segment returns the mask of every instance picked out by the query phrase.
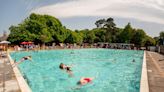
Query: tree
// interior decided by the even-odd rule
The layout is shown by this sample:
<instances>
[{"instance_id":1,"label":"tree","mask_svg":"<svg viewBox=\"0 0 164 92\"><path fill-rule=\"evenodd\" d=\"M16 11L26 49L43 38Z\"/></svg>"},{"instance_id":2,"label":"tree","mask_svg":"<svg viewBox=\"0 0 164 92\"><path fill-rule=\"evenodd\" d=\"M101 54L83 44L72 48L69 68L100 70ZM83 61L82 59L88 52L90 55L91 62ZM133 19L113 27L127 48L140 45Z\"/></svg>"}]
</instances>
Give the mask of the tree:
<instances>
[{"instance_id":1,"label":"tree","mask_svg":"<svg viewBox=\"0 0 164 92\"><path fill-rule=\"evenodd\" d=\"M105 19L99 19L101 20L97 20L95 23L95 24L97 27L98 28L102 28L104 25L106 21Z\"/></svg>"},{"instance_id":2,"label":"tree","mask_svg":"<svg viewBox=\"0 0 164 92\"><path fill-rule=\"evenodd\" d=\"M105 37L105 42L115 42L116 38L116 32L117 34L116 25L114 22L114 19L110 17L111 18L109 18L105 20L106 19L101 19L97 21L96 21L95 25L96 23L97 28L105 29L106 30Z\"/></svg>"},{"instance_id":3,"label":"tree","mask_svg":"<svg viewBox=\"0 0 164 92\"><path fill-rule=\"evenodd\" d=\"M160 32L159 41L159 45L164 45L164 32L162 32L164 31Z\"/></svg>"},{"instance_id":4,"label":"tree","mask_svg":"<svg viewBox=\"0 0 164 92\"><path fill-rule=\"evenodd\" d=\"M93 31L89 31L87 34L87 39L88 43L91 43L89 44L94 43L95 37L95 35Z\"/></svg>"},{"instance_id":5,"label":"tree","mask_svg":"<svg viewBox=\"0 0 164 92\"><path fill-rule=\"evenodd\" d=\"M142 29L138 29L134 31L134 34L131 40L131 43L133 43L138 46L142 46L141 45L146 36L146 34Z\"/></svg>"},{"instance_id":6,"label":"tree","mask_svg":"<svg viewBox=\"0 0 164 92\"><path fill-rule=\"evenodd\" d=\"M154 37L155 43L156 41L155 45L160 45L161 44L160 41L160 37Z\"/></svg>"},{"instance_id":7,"label":"tree","mask_svg":"<svg viewBox=\"0 0 164 92\"><path fill-rule=\"evenodd\" d=\"M160 32L160 38L163 38L164 40L164 32Z\"/></svg>"},{"instance_id":8,"label":"tree","mask_svg":"<svg viewBox=\"0 0 164 92\"><path fill-rule=\"evenodd\" d=\"M132 28L130 23L128 23L125 27L120 35L121 39L121 42L126 43L130 43L131 40L133 36L134 30Z\"/></svg>"},{"instance_id":9,"label":"tree","mask_svg":"<svg viewBox=\"0 0 164 92\"><path fill-rule=\"evenodd\" d=\"M116 24L114 23L114 19L112 18L108 18L105 23L104 25L104 29L106 29L106 33L105 38L106 36L106 42L114 42L116 37L115 38L116 34Z\"/></svg>"},{"instance_id":10,"label":"tree","mask_svg":"<svg viewBox=\"0 0 164 92\"><path fill-rule=\"evenodd\" d=\"M100 28L96 28L92 30L90 30L94 32L95 36L95 40L94 41L95 43L100 42L105 42L105 33L106 31L104 29Z\"/></svg>"},{"instance_id":11,"label":"tree","mask_svg":"<svg viewBox=\"0 0 164 92\"><path fill-rule=\"evenodd\" d=\"M50 32L46 30L48 29L45 28L40 31L38 36L40 37L38 38L42 44L43 43L51 42L53 39Z\"/></svg>"},{"instance_id":12,"label":"tree","mask_svg":"<svg viewBox=\"0 0 164 92\"><path fill-rule=\"evenodd\" d=\"M110 17L106 19L101 19L96 21L95 24L97 27L90 30L89 29L79 30L72 31L61 24L61 23L57 18L47 15L41 15L33 13L28 17L21 23L15 26L12 26L9 28L10 32L8 39L10 41L15 44L18 44L22 42L23 41L32 41L36 43L37 44L54 43L54 42L58 44L59 43L76 43L81 44L82 42L91 44L97 42L109 42L116 43L114 42L123 43L133 43L139 46L142 45L152 45L154 44L154 40L151 37L147 36L143 29L134 29L132 28L130 23L127 24L124 29L116 27L116 24L114 23L114 19ZM163 43L164 37L164 32L161 32L160 35L159 43Z\"/></svg>"},{"instance_id":13,"label":"tree","mask_svg":"<svg viewBox=\"0 0 164 92\"><path fill-rule=\"evenodd\" d=\"M121 32L122 34L123 29L121 28L117 28L117 30L115 42L118 43L122 43Z\"/></svg>"},{"instance_id":14,"label":"tree","mask_svg":"<svg viewBox=\"0 0 164 92\"><path fill-rule=\"evenodd\" d=\"M10 32L8 39L9 41L15 44L18 44L22 42L23 41L32 41L35 36L33 35L25 29L24 29L23 25L18 26L20 27L12 26L9 28Z\"/></svg>"},{"instance_id":15,"label":"tree","mask_svg":"<svg viewBox=\"0 0 164 92\"><path fill-rule=\"evenodd\" d=\"M155 45L155 41L152 37L148 36L146 36L143 42L142 46L154 46Z\"/></svg>"},{"instance_id":16,"label":"tree","mask_svg":"<svg viewBox=\"0 0 164 92\"><path fill-rule=\"evenodd\" d=\"M66 38L67 38L70 33L71 30L66 29L57 18L47 15L41 15L32 13L32 14L21 23L16 26L12 26L9 28L10 32L10 34L8 40L14 43L18 44L23 41L32 41L36 43L45 43L54 42L58 43L60 42L64 42Z\"/></svg>"},{"instance_id":17,"label":"tree","mask_svg":"<svg viewBox=\"0 0 164 92\"><path fill-rule=\"evenodd\" d=\"M87 29L80 31L81 35L82 33L83 42L86 43L91 43L89 44L94 43L94 41L96 37L94 33L94 31L90 31Z\"/></svg>"},{"instance_id":18,"label":"tree","mask_svg":"<svg viewBox=\"0 0 164 92\"><path fill-rule=\"evenodd\" d=\"M82 42L82 36L79 34L75 32L71 32L71 34L65 39L65 43L76 43L81 44Z\"/></svg>"}]
</instances>

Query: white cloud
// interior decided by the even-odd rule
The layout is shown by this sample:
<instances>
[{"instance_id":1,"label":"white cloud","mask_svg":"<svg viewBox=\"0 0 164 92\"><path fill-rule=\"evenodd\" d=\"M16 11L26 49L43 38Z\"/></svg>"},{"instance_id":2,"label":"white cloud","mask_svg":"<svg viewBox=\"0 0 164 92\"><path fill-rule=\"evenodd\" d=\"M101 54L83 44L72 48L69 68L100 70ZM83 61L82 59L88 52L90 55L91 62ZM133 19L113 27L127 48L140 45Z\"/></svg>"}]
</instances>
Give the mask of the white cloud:
<instances>
[{"instance_id":1,"label":"white cloud","mask_svg":"<svg viewBox=\"0 0 164 92\"><path fill-rule=\"evenodd\" d=\"M111 16L123 18L132 18L137 19L142 21L151 22L157 23L164 24L164 1L162 0L66 0L65 2L59 3L54 4L38 8L33 10L32 12L38 13L41 14L47 14L60 18L65 18L83 16Z\"/></svg>"}]
</instances>

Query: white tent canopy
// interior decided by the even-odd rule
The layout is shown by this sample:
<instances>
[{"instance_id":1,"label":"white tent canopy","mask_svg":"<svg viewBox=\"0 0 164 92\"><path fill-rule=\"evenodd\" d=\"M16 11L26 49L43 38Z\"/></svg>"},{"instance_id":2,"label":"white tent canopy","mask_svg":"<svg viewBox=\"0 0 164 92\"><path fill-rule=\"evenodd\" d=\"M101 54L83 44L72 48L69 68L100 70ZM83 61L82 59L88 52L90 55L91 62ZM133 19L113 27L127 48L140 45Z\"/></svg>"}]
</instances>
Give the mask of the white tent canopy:
<instances>
[{"instance_id":1,"label":"white tent canopy","mask_svg":"<svg viewBox=\"0 0 164 92\"><path fill-rule=\"evenodd\" d=\"M6 41L1 41L0 44L10 44L12 42Z\"/></svg>"}]
</instances>

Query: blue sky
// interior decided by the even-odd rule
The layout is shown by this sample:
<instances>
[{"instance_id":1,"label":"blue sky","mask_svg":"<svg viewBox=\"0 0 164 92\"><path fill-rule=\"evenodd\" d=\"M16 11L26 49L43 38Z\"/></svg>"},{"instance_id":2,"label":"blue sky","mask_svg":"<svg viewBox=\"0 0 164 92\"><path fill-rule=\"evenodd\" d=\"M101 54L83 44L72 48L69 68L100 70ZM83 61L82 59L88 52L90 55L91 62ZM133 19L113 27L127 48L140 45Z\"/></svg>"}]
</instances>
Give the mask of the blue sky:
<instances>
[{"instance_id":1,"label":"blue sky","mask_svg":"<svg viewBox=\"0 0 164 92\"><path fill-rule=\"evenodd\" d=\"M73 29L91 29L96 27L94 24L96 20L103 18L113 17L118 27L123 27L129 22L131 23L133 27L138 28L144 29L147 34L153 37L158 36L160 31L164 31L164 1L162 0L1 0L0 3L0 12L1 10L0 19L0 34L2 35L3 31L9 31L8 28L12 25L16 25L20 23L33 12L35 13L44 14L48 14L58 18L61 20L62 24L68 28Z\"/></svg>"}]
</instances>

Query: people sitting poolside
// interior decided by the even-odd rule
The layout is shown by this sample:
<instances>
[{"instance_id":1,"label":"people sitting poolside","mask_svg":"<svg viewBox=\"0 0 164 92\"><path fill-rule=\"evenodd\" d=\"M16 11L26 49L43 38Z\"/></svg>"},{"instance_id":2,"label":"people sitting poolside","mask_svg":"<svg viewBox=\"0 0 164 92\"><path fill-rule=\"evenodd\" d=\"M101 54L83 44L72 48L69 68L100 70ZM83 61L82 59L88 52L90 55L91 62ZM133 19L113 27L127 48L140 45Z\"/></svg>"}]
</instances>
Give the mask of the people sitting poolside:
<instances>
[{"instance_id":1,"label":"people sitting poolside","mask_svg":"<svg viewBox=\"0 0 164 92\"><path fill-rule=\"evenodd\" d=\"M14 66L13 67L21 63L22 62L24 62L26 60L30 60L31 62L32 58L31 56L26 56L24 57L23 57L19 60L21 61L16 62L16 60L14 60Z\"/></svg>"}]
</instances>

